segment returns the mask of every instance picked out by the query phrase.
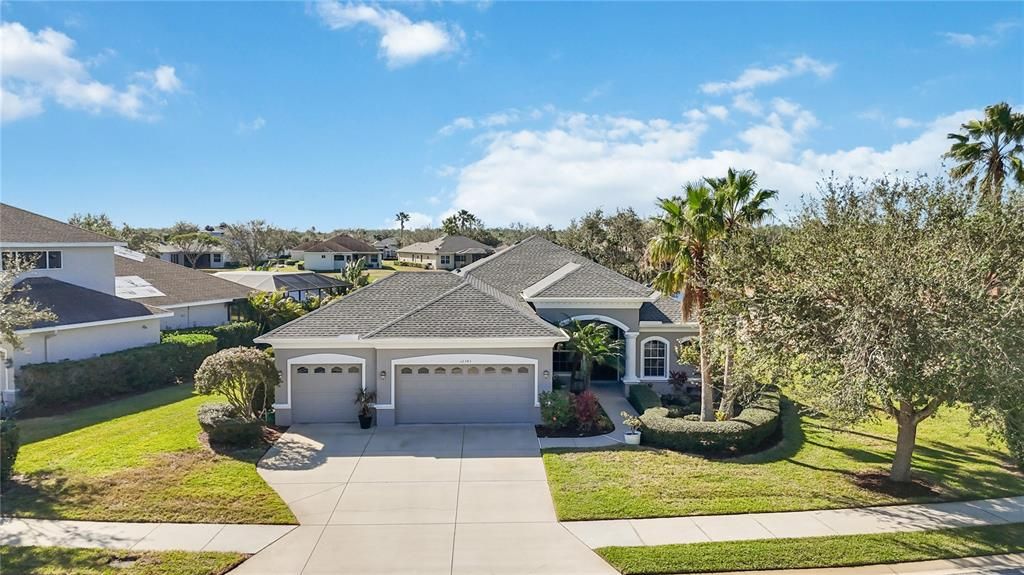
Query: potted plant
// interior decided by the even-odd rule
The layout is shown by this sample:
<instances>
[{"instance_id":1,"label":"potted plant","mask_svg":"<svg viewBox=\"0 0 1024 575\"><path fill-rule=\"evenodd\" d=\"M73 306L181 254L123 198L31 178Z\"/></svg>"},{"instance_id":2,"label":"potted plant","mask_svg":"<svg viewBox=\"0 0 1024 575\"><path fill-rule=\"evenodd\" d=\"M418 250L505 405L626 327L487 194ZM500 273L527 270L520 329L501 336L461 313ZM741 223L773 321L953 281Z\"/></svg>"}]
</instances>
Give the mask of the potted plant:
<instances>
[{"instance_id":1,"label":"potted plant","mask_svg":"<svg viewBox=\"0 0 1024 575\"><path fill-rule=\"evenodd\" d=\"M623 422L630 430L624 433L624 437L626 445L640 445L641 435L640 429L642 425L640 418L625 411L621 411L620 415L623 419Z\"/></svg>"},{"instance_id":2,"label":"potted plant","mask_svg":"<svg viewBox=\"0 0 1024 575\"><path fill-rule=\"evenodd\" d=\"M358 418L361 429L369 429L372 422L372 411L376 397L376 393L372 391L369 392L361 388L357 393L355 402L358 406Z\"/></svg>"}]
</instances>

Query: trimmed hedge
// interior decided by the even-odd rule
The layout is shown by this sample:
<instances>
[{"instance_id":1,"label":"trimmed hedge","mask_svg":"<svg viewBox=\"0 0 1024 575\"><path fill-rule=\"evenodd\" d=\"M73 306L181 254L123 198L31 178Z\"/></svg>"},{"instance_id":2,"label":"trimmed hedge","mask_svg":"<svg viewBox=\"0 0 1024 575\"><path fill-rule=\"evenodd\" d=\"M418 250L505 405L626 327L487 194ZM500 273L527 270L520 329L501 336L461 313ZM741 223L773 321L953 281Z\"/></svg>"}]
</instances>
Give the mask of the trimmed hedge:
<instances>
[{"instance_id":1,"label":"trimmed hedge","mask_svg":"<svg viewBox=\"0 0 1024 575\"><path fill-rule=\"evenodd\" d=\"M397 261L397 265L416 268L427 269L427 265L433 266L433 262L427 263L407 261Z\"/></svg>"},{"instance_id":2,"label":"trimmed hedge","mask_svg":"<svg viewBox=\"0 0 1024 575\"><path fill-rule=\"evenodd\" d=\"M243 346L250 347L254 346L253 338L260 336L260 327L258 323L253 321L243 321L241 322L233 322L219 326L201 327L164 331L162 335L162 341L177 335L190 334L206 334L214 336L217 340L217 350Z\"/></svg>"},{"instance_id":3,"label":"trimmed hedge","mask_svg":"<svg viewBox=\"0 0 1024 575\"><path fill-rule=\"evenodd\" d=\"M246 421L238 417L232 407L225 403L208 403L200 406L197 415L201 427L207 434L211 444L216 444L245 447L256 444L262 437L263 424L258 421Z\"/></svg>"},{"instance_id":4,"label":"trimmed hedge","mask_svg":"<svg viewBox=\"0 0 1024 575\"><path fill-rule=\"evenodd\" d=\"M777 390L763 392L760 398L749 405L736 417L730 420L711 422L692 421L685 417L671 417L668 409L659 407L645 410L640 417L643 423L642 434L642 444L680 451L717 454L736 454L754 451L779 429L780 421L780 395Z\"/></svg>"},{"instance_id":5,"label":"trimmed hedge","mask_svg":"<svg viewBox=\"0 0 1024 575\"><path fill-rule=\"evenodd\" d=\"M648 409L662 407L662 402L660 397L652 388L642 384L630 385L628 400L637 412L642 415Z\"/></svg>"},{"instance_id":6,"label":"trimmed hedge","mask_svg":"<svg viewBox=\"0 0 1024 575\"><path fill-rule=\"evenodd\" d=\"M20 446L20 432L14 420L5 418L0 420L0 484L5 483L10 479Z\"/></svg>"},{"instance_id":7,"label":"trimmed hedge","mask_svg":"<svg viewBox=\"0 0 1024 575\"><path fill-rule=\"evenodd\" d=\"M205 334L174 334L166 337L158 344L124 350L87 359L25 365L18 374L18 403L29 410L56 408L70 403L91 402L127 393L144 391L190 379L206 357L216 352L217 341L214 336Z\"/></svg>"}]
</instances>

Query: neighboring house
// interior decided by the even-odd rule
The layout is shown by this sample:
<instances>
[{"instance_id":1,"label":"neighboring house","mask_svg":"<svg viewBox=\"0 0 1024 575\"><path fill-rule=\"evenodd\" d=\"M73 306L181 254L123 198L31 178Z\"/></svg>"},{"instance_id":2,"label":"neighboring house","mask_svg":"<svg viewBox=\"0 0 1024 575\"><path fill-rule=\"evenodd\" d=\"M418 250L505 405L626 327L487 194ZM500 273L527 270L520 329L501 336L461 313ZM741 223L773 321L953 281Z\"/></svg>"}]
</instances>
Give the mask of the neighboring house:
<instances>
[{"instance_id":1,"label":"neighboring house","mask_svg":"<svg viewBox=\"0 0 1024 575\"><path fill-rule=\"evenodd\" d=\"M329 276L312 272L231 271L227 272L216 272L215 276L253 290L268 292L285 291L287 296L298 301L303 301L310 296L318 296L343 294L351 287L350 283Z\"/></svg>"},{"instance_id":2,"label":"neighboring house","mask_svg":"<svg viewBox=\"0 0 1024 575\"><path fill-rule=\"evenodd\" d=\"M562 349L568 338L562 328L575 320L605 322L625 344L621 365L593 373L595 380L621 381L625 386L646 383L665 389L676 360L675 341L697 334L695 325L681 322L678 302L540 237L533 237L451 274L396 273L260 337L257 341L272 345L284 380L276 395L277 423L356 421L354 398L359 387L377 392L377 423L383 426L408 423L535 423L539 421L539 394L552 388L553 379L561 372L570 372L578 358Z\"/></svg>"},{"instance_id":3,"label":"neighboring house","mask_svg":"<svg viewBox=\"0 0 1024 575\"><path fill-rule=\"evenodd\" d=\"M399 240L393 237L390 237L374 242L373 245L378 251L382 260L393 260L397 259L397 253L399 245Z\"/></svg>"},{"instance_id":4,"label":"neighboring house","mask_svg":"<svg viewBox=\"0 0 1024 575\"><path fill-rule=\"evenodd\" d=\"M428 242L419 242L398 249L398 258L400 262L409 262L421 265L429 269L456 270L488 256L494 253L494 248L467 237L461 236L445 236Z\"/></svg>"},{"instance_id":5,"label":"neighboring house","mask_svg":"<svg viewBox=\"0 0 1024 575\"><path fill-rule=\"evenodd\" d=\"M198 269L219 269L223 268L227 265L231 265L237 263L232 260L226 249L222 246L213 246L198 256L194 267ZM157 250L160 254L160 259L166 261L188 267L192 267L190 261L182 251L177 247L167 244L161 244L157 246Z\"/></svg>"},{"instance_id":6,"label":"neighboring house","mask_svg":"<svg viewBox=\"0 0 1024 575\"><path fill-rule=\"evenodd\" d=\"M301 252L304 265L304 269L312 271L341 271L349 264L354 262L361 258L365 259L367 268L379 268L381 259L378 249L364 241L342 234L326 240L309 244L303 244L302 249L292 249L293 258L295 252Z\"/></svg>"},{"instance_id":7,"label":"neighboring house","mask_svg":"<svg viewBox=\"0 0 1024 575\"><path fill-rule=\"evenodd\" d=\"M121 247L115 247L115 292L118 297L161 308L174 314L161 320L161 329L180 329L193 327L221 325L230 322L232 305L246 299L251 290L244 286L208 273L188 268Z\"/></svg>"},{"instance_id":8,"label":"neighboring house","mask_svg":"<svg viewBox=\"0 0 1024 575\"><path fill-rule=\"evenodd\" d=\"M120 350L160 342L160 321L174 315L158 307L116 297L114 248L125 244L117 240L5 204L0 204L0 250L5 260L15 253L35 259L37 268L19 276L14 297L29 299L57 314L57 321L41 322L16 331L22 340L22 349L16 350L8 343L0 344L0 386L5 401L14 402L16 371L26 364L85 358Z\"/></svg>"}]
</instances>

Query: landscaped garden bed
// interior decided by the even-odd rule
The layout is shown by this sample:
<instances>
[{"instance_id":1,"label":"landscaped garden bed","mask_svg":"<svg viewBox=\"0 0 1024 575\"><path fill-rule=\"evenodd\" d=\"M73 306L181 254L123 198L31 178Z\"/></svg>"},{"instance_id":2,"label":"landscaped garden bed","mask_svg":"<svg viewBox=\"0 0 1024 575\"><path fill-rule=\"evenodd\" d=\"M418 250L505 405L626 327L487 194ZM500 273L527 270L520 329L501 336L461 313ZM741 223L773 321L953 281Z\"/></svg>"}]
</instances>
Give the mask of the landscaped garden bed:
<instances>
[{"instance_id":1,"label":"landscaped garden bed","mask_svg":"<svg viewBox=\"0 0 1024 575\"><path fill-rule=\"evenodd\" d=\"M1014 465L1005 447L991 441L985 430L971 425L967 411L948 409L921 423L915 455L915 480L927 490L891 491L863 479L887 471L895 449L895 425L890 421L877 421L842 430L833 422L799 413L796 405L784 403L782 441L760 453L730 458L712 458L647 447L580 451L547 449L543 456L558 517L563 520L607 519L807 510L1024 495L1024 476Z\"/></svg>"},{"instance_id":2,"label":"landscaped garden bed","mask_svg":"<svg viewBox=\"0 0 1024 575\"><path fill-rule=\"evenodd\" d=\"M201 428L196 416L199 406L212 398L194 395L190 386L174 386L57 416L19 420L22 444L14 469L15 477L4 491L4 513L25 517L110 521L141 521L290 524L297 522L285 503L257 474L255 464L266 450L266 444L243 448L219 448L214 452L201 439Z\"/></svg>"},{"instance_id":3,"label":"landscaped garden bed","mask_svg":"<svg viewBox=\"0 0 1024 575\"><path fill-rule=\"evenodd\" d=\"M561 389L550 392L542 393L540 398L542 419L543 423L536 426L537 437L587 437L603 435L614 431L615 426L600 404L595 394L589 390L576 393Z\"/></svg>"},{"instance_id":4,"label":"landscaped garden bed","mask_svg":"<svg viewBox=\"0 0 1024 575\"><path fill-rule=\"evenodd\" d=\"M223 575L247 558L244 554L217 552L150 551L136 551L81 548L47 547L26 546L22 547L5 546L0 548L0 563L5 573L25 575L108 575L115 573L122 575Z\"/></svg>"}]
</instances>

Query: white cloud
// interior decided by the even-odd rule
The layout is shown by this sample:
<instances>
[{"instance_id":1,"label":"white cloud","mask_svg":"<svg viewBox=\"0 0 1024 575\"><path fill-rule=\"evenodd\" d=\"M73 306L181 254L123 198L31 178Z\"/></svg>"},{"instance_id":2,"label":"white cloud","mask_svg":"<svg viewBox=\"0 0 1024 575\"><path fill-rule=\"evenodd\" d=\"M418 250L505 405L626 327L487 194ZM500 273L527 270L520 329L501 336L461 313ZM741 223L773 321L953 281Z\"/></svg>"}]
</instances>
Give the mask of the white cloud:
<instances>
[{"instance_id":1,"label":"white cloud","mask_svg":"<svg viewBox=\"0 0 1024 575\"><path fill-rule=\"evenodd\" d=\"M963 48L973 48L978 47L993 46L1001 42L1007 34L1020 26L1020 22L1015 20L1008 20L995 23L984 33L942 32L939 34L946 39L946 43Z\"/></svg>"},{"instance_id":2,"label":"white cloud","mask_svg":"<svg viewBox=\"0 0 1024 575\"><path fill-rule=\"evenodd\" d=\"M540 119L549 110L548 106L543 108L531 108L524 110L512 108L475 118L467 116L458 117L438 130L437 134L443 137L450 136L458 132L480 129L491 129L504 127L524 121Z\"/></svg>"},{"instance_id":3,"label":"white cloud","mask_svg":"<svg viewBox=\"0 0 1024 575\"><path fill-rule=\"evenodd\" d=\"M548 127L535 130L502 131L491 136L479 159L461 168L450 209L467 209L494 225L515 221L560 225L592 208L634 207L639 213L651 214L655 199L677 193L681 185L703 176L723 175L728 167L757 170L763 186L780 190L781 197L776 209L781 215L796 207L799 196L815 193L817 181L829 175L870 177L899 171L940 173L941 154L948 148L946 134L980 112L969 110L941 117L927 124L912 138L882 150L864 146L825 152L801 148L802 137L818 123L815 115L789 100L772 100L769 115L738 133L740 146L699 151L706 125L704 120L675 123L665 120L563 113Z\"/></svg>"},{"instance_id":4,"label":"white cloud","mask_svg":"<svg viewBox=\"0 0 1024 575\"><path fill-rule=\"evenodd\" d=\"M476 123L471 117L459 117L438 130L438 135L444 136L448 136L460 131L473 129L476 125Z\"/></svg>"},{"instance_id":5,"label":"white cloud","mask_svg":"<svg viewBox=\"0 0 1024 575\"><path fill-rule=\"evenodd\" d=\"M405 225L405 229L414 229L431 228L433 225L433 219L430 215L418 212L407 212L410 218L408 222ZM392 218L384 222L384 227L388 229L400 229L399 223Z\"/></svg>"},{"instance_id":6,"label":"white cloud","mask_svg":"<svg viewBox=\"0 0 1024 575\"><path fill-rule=\"evenodd\" d=\"M154 91L178 91L182 86L171 66L162 66L154 70L135 74L134 79L122 89L93 79L85 63L71 56L75 46L74 40L60 32L47 28L34 33L18 22L5 22L0 25L0 80L3 86L2 95L3 121L9 121L43 113L44 101L50 99L67 108L85 110L92 113L111 112L130 118L153 118L147 110L158 102Z\"/></svg>"},{"instance_id":7,"label":"white cloud","mask_svg":"<svg viewBox=\"0 0 1024 575\"><path fill-rule=\"evenodd\" d=\"M711 105L705 107L705 111L710 115L714 117L719 120L723 120L727 119L729 112L727 107L720 105Z\"/></svg>"},{"instance_id":8,"label":"white cloud","mask_svg":"<svg viewBox=\"0 0 1024 575\"><path fill-rule=\"evenodd\" d=\"M910 118L903 117L899 117L894 120L894 125L899 128L905 129L915 127L920 123Z\"/></svg>"},{"instance_id":9,"label":"white cloud","mask_svg":"<svg viewBox=\"0 0 1024 575\"><path fill-rule=\"evenodd\" d=\"M258 116L249 122L243 121L238 123L236 130L237 134L244 134L256 132L261 130L265 127L266 123L265 119L261 116Z\"/></svg>"},{"instance_id":10,"label":"white cloud","mask_svg":"<svg viewBox=\"0 0 1024 575\"><path fill-rule=\"evenodd\" d=\"M709 94L718 94L751 90L763 85L772 84L788 78L811 74L821 78L829 78L835 69L835 64L827 64L805 55L793 59L789 62L768 68L753 67L745 69L735 80L703 83L700 87L703 92Z\"/></svg>"},{"instance_id":11,"label":"white cloud","mask_svg":"<svg viewBox=\"0 0 1024 575\"><path fill-rule=\"evenodd\" d=\"M370 26L377 30L381 35L379 47L381 56L385 58L389 67L395 68L414 63L424 58L458 51L465 40L465 33L458 25L444 22L419 21L415 22L396 10L362 4L344 3L335 0L316 3L318 15L332 29L346 29L362 24Z\"/></svg>"},{"instance_id":12,"label":"white cloud","mask_svg":"<svg viewBox=\"0 0 1024 575\"><path fill-rule=\"evenodd\" d=\"M760 116L763 112L763 107L760 101L755 98L751 93L742 93L735 95L732 102L733 108L751 115Z\"/></svg>"}]
</instances>

